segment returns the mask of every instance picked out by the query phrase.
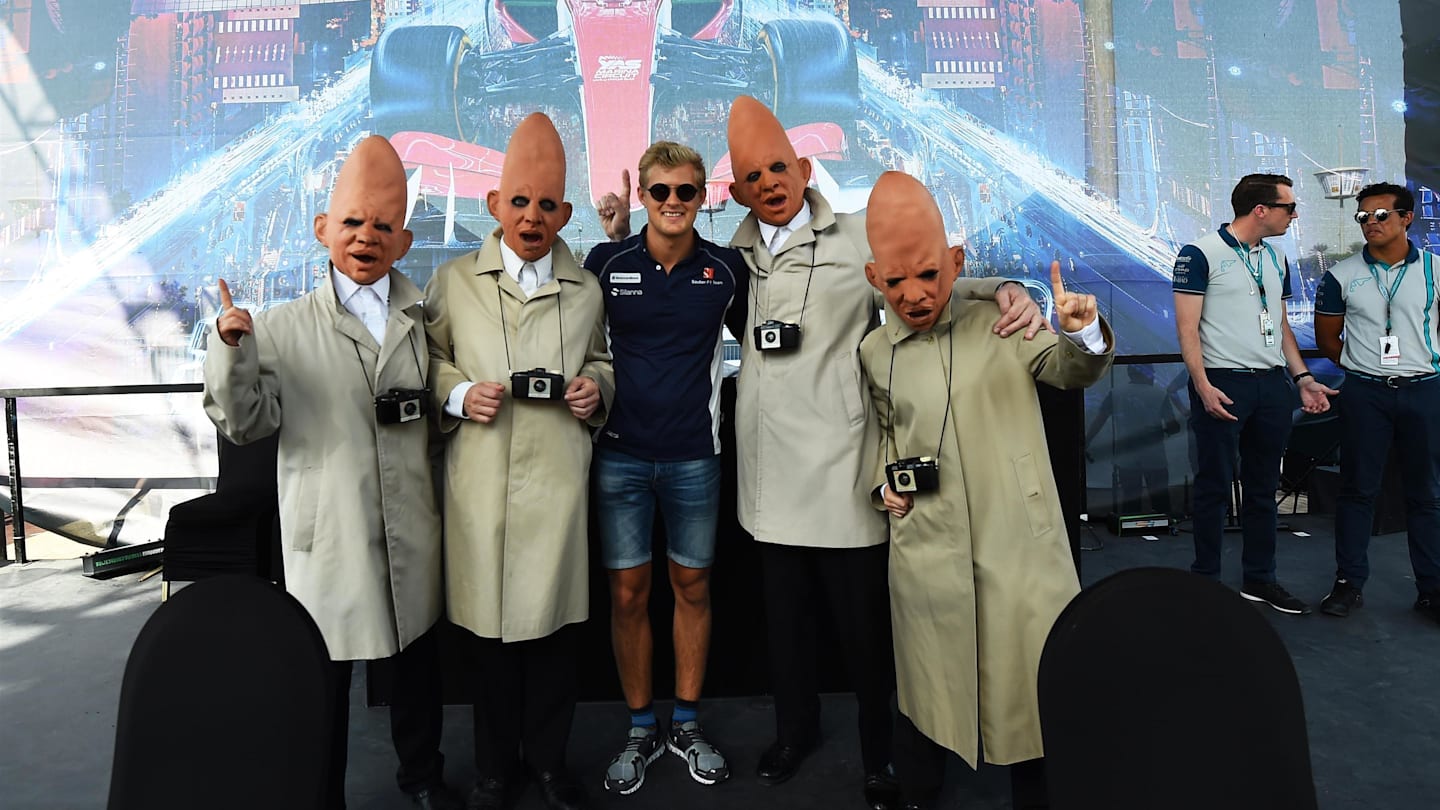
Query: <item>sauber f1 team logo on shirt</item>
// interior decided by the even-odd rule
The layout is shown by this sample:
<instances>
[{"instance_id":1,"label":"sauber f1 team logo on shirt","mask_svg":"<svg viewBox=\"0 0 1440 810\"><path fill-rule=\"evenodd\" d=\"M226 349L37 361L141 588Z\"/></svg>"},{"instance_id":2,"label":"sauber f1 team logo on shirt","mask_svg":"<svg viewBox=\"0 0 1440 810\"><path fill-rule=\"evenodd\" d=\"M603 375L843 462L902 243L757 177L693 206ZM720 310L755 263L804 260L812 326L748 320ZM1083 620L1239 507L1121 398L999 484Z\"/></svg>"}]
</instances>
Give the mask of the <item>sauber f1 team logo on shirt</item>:
<instances>
[{"instance_id":1,"label":"sauber f1 team logo on shirt","mask_svg":"<svg viewBox=\"0 0 1440 810\"><path fill-rule=\"evenodd\" d=\"M707 266L703 268L698 277L691 279L692 285L717 285L723 283L715 279L715 268Z\"/></svg>"}]
</instances>

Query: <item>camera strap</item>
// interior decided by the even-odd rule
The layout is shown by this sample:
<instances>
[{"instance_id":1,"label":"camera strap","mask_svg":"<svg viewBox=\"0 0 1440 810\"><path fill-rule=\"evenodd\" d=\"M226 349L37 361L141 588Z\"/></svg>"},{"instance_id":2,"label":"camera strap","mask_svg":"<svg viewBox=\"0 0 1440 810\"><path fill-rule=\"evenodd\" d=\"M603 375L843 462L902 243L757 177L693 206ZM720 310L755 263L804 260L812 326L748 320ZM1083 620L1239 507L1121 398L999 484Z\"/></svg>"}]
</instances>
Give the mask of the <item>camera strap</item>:
<instances>
[{"instance_id":1,"label":"camera strap","mask_svg":"<svg viewBox=\"0 0 1440 810\"><path fill-rule=\"evenodd\" d=\"M503 298L501 294L499 276L494 274L497 303L501 317L507 368L507 372L514 372L516 368L512 361L508 339L508 323L506 318ZM565 370L564 347L563 314L560 288L558 289L559 283L557 278L556 307L560 346L560 376L567 379Z\"/></svg>"},{"instance_id":2,"label":"camera strap","mask_svg":"<svg viewBox=\"0 0 1440 810\"><path fill-rule=\"evenodd\" d=\"M415 332L413 326L408 332L408 337L412 350L412 355L415 361L422 387L425 387L425 375L420 361L419 354L415 339ZM375 394L374 384L360 354L358 341L351 338L352 343L362 374L373 398ZM378 377L378 367L376 373Z\"/></svg>"},{"instance_id":3,"label":"camera strap","mask_svg":"<svg viewBox=\"0 0 1440 810\"><path fill-rule=\"evenodd\" d=\"M953 347L954 325L953 322L948 333L949 355L950 362L946 374L946 406L940 432L940 436L934 458L940 458L949 417L952 406L951 402L954 364L954 351ZM893 381L896 352L896 345L892 345L892 350L886 390L891 403L891 414L889 430L889 437L893 443L895 437L895 402ZM885 459L886 465L890 463L889 450L890 442L886 442ZM936 348L938 355L940 351L937 343ZM945 358L941 355L942 363Z\"/></svg>"},{"instance_id":4,"label":"camera strap","mask_svg":"<svg viewBox=\"0 0 1440 810\"><path fill-rule=\"evenodd\" d=\"M811 242L812 252L805 290L802 301L801 313L797 324L803 330L803 324L805 312L808 301L808 296L814 272L818 245L818 239ZM758 304L758 294L756 288L760 285L751 285L750 294L752 305L752 316L751 325L762 323L759 319ZM767 319L769 312L769 307L767 306Z\"/></svg>"}]
</instances>

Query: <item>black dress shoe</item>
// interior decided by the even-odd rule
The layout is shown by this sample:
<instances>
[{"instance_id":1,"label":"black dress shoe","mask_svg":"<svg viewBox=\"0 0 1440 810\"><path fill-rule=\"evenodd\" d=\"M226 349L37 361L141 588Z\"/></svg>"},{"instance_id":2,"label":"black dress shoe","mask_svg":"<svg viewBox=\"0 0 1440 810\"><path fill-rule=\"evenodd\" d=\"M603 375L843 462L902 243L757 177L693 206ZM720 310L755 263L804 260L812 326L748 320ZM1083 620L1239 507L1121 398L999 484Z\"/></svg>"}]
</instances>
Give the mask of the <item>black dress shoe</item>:
<instances>
[{"instance_id":1,"label":"black dress shoe","mask_svg":"<svg viewBox=\"0 0 1440 810\"><path fill-rule=\"evenodd\" d=\"M802 762L811 751L813 746L802 747L787 745L777 741L763 752L757 765L757 776L764 784L777 785L788 780L797 773Z\"/></svg>"},{"instance_id":2,"label":"black dress shoe","mask_svg":"<svg viewBox=\"0 0 1440 810\"><path fill-rule=\"evenodd\" d=\"M422 789L410 795L414 805L422 810L462 810L465 806L456 795L445 785L442 784Z\"/></svg>"},{"instance_id":3,"label":"black dress shoe","mask_svg":"<svg viewBox=\"0 0 1440 810\"><path fill-rule=\"evenodd\" d=\"M478 780L469 793L464 804L465 810L504 810L508 807L507 782L503 779L491 777Z\"/></svg>"},{"instance_id":4,"label":"black dress shoe","mask_svg":"<svg viewBox=\"0 0 1440 810\"><path fill-rule=\"evenodd\" d=\"M543 800L548 810L583 810L586 806L586 796L584 790L567 775L560 772L544 772L537 775Z\"/></svg>"},{"instance_id":5,"label":"black dress shoe","mask_svg":"<svg viewBox=\"0 0 1440 810\"><path fill-rule=\"evenodd\" d=\"M868 774L865 778L864 787L864 795L867 807L873 810L896 810L901 807L901 798L898 784L893 776L882 772Z\"/></svg>"}]
</instances>

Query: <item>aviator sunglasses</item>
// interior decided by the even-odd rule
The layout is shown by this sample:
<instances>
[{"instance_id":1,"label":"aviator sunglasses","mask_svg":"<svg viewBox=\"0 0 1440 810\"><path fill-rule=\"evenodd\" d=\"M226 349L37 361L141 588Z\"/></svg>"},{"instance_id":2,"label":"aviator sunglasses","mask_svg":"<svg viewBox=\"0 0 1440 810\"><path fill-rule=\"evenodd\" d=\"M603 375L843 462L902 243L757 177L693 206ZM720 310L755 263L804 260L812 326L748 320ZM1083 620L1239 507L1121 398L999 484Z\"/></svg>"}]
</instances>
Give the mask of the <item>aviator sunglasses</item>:
<instances>
[{"instance_id":1,"label":"aviator sunglasses","mask_svg":"<svg viewBox=\"0 0 1440 810\"><path fill-rule=\"evenodd\" d=\"M1381 208L1373 212L1361 211L1357 211L1353 216L1356 223L1363 225L1373 216L1376 222L1385 222L1392 214L1402 216L1409 212L1404 209L1399 209L1389 210Z\"/></svg>"},{"instance_id":2,"label":"aviator sunglasses","mask_svg":"<svg viewBox=\"0 0 1440 810\"><path fill-rule=\"evenodd\" d=\"M680 201L688 203L695 198L699 190L696 186L688 183L673 187L662 183L656 183L647 188L648 194L658 202L664 203L673 191Z\"/></svg>"}]
</instances>

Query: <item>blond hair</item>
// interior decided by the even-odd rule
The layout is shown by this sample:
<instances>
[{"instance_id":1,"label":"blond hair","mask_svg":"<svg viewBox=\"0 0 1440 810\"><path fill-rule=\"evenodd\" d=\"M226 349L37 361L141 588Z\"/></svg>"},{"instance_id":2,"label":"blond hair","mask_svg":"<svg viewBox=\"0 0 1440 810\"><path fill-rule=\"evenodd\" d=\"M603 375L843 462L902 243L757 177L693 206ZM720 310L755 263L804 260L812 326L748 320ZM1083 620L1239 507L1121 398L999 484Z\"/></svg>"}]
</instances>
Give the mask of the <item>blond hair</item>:
<instances>
[{"instance_id":1,"label":"blond hair","mask_svg":"<svg viewBox=\"0 0 1440 810\"><path fill-rule=\"evenodd\" d=\"M642 186L648 185L648 173L652 167L674 168L686 165L693 166L698 174L699 187L703 189L706 181L706 168L702 157L692 148L678 143L667 141L658 141L650 146L643 154L639 162L639 179Z\"/></svg>"}]
</instances>

